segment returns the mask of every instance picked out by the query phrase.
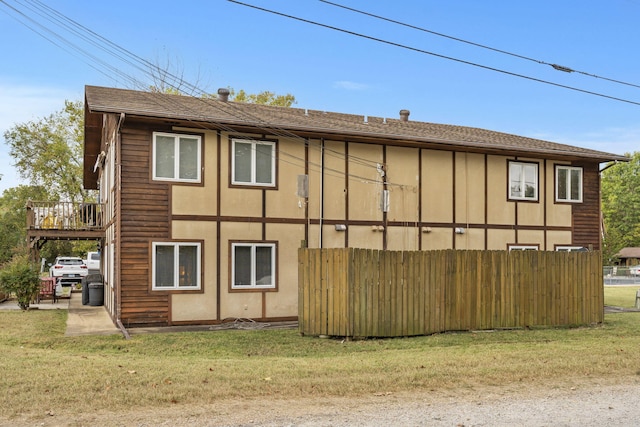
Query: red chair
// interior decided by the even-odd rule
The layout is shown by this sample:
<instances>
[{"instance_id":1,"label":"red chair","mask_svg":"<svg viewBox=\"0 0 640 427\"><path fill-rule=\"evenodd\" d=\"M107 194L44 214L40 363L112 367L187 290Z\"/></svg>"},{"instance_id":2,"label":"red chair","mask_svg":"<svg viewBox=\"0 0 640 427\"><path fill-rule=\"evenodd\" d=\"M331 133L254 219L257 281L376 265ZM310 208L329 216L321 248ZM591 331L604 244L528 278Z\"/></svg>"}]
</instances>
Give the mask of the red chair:
<instances>
[{"instance_id":1,"label":"red chair","mask_svg":"<svg viewBox=\"0 0 640 427\"><path fill-rule=\"evenodd\" d=\"M39 292L37 296L36 303L40 303L40 299L52 298L52 304L57 302L56 287L56 278L52 277L42 277L41 280L41 287Z\"/></svg>"}]
</instances>

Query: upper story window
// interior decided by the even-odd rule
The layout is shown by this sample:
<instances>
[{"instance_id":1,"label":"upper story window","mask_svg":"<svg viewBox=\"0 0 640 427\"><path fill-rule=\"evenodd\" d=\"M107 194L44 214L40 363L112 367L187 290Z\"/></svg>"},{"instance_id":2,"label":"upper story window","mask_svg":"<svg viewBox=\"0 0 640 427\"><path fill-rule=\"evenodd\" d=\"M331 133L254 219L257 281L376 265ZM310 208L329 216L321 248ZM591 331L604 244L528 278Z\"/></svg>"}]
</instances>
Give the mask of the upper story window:
<instances>
[{"instance_id":1,"label":"upper story window","mask_svg":"<svg viewBox=\"0 0 640 427\"><path fill-rule=\"evenodd\" d=\"M200 182L201 178L201 137L194 135L175 134L155 132L153 135L153 180L161 180L183 182Z\"/></svg>"},{"instance_id":2,"label":"upper story window","mask_svg":"<svg viewBox=\"0 0 640 427\"><path fill-rule=\"evenodd\" d=\"M201 287L200 279L201 263L201 254L200 243L190 242L154 242L152 245L152 290L199 290Z\"/></svg>"},{"instance_id":3,"label":"upper story window","mask_svg":"<svg viewBox=\"0 0 640 427\"><path fill-rule=\"evenodd\" d=\"M241 242L243 243L231 243L232 273L232 289L254 289L275 288L276 254L276 244L263 242L257 243Z\"/></svg>"},{"instance_id":4,"label":"upper story window","mask_svg":"<svg viewBox=\"0 0 640 427\"><path fill-rule=\"evenodd\" d=\"M275 177L276 163L275 142L271 141L262 141L239 139L232 139L232 185L245 185L271 187L275 187Z\"/></svg>"},{"instance_id":5,"label":"upper story window","mask_svg":"<svg viewBox=\"0 0 640 427\"><path fill-rule=\"evenodd\" d=\"M530 163L511 161L509 163L509 200L523 200L538 201L538 163Z\"/></svg>"},{"instance_id":6,"label":"upper story window","mask_svg":"<svg viewBox=\"0 0 640 427\"><path fill-rule=\"evenodd\" d=\"M556 201L561 202L582 202L582 181L583 183L582 177L583 171L581 167L573 167L561 165L556 165Z\"/></svg>"}]
</instances>

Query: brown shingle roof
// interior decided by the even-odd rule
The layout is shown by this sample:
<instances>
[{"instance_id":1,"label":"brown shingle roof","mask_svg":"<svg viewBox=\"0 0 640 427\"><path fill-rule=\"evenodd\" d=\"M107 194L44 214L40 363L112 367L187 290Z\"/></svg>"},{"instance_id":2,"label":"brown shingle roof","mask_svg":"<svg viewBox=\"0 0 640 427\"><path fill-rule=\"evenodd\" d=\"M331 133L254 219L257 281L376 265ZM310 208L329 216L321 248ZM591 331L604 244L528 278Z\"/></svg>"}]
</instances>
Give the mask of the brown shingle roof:
<instances>
[{"instance_id":1,"label":"brown shingle roof","mask_svg":"<svg viewBox=\"0 0 640 427\"><path fill-rule=\"evenodd\" d=\"M615 257L620 258L640 258L640 247L628 247L621 249L615 256Z\"/></svg>"},{"instance_id":2,"label":"brown shingle roof","mask_svg":"<svg viewBox=\"0 0 640 427\"><path fill-rule=\"evenodd\" d=\"M135 116L194 122L200 125L207 124L219 128L242 126L256 127L269 133L282 134L289 132L300 132L324 136L341 135L346 137L401 141L408 143L449 146L457 150L471 149L477 151L504 151L508 154L518 153L560 158L587 159L600 162L617 160L626 161L626 157L613 154L478 128L394 119L386 119L320 111L220 101L216 99L201 98L92 86L87 86L85 90L87 106L91 113L122 113Z\"/></svg>"}]
</instances>

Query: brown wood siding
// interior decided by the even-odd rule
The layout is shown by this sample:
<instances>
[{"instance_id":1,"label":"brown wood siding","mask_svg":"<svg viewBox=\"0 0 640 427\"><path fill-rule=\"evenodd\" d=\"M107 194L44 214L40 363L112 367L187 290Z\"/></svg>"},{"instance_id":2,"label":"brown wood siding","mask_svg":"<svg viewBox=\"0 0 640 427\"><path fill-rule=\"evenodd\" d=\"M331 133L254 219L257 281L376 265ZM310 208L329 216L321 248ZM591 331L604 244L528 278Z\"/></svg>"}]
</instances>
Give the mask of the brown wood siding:
<instances>
[{"instance_id":1,"label":"brown wood siding","mask_svg":"<svg viewBox=\"0 0 640 427\"><path fill-rule=\"evenodd\" d=\"M150 167L152 129L133 129L127 128L122 131L122 147L120 205L121 270L120 283L120 317L125 327L154 325L165 326L170 324L170 299L167 293L151 292L150 278L151 274L150 241L162 240L170 238L169 211L169 184L152 181Z\"/></svg>"},{"instance_id":2,"label":"brown wood siding","mask_svg":"<svg viewBox=\"0 0 640 427\"><path fill-rule=\"evenodd\" d=\"M600 250L600 200L599 175L598 164L590 163L576 163L572 166L579 166L583 168L583 203L572 204L573 228L573 244L586 247L595 250Z\"/></svg>"}]
</instances>

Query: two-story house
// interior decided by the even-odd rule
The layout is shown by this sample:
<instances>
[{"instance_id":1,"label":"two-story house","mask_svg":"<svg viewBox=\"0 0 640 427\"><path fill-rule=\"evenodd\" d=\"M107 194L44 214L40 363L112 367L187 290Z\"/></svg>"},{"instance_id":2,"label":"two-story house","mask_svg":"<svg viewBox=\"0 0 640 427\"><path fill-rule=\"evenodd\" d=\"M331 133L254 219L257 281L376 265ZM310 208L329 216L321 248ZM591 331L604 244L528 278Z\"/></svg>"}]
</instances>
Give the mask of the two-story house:
<instances>
[{"instance_id":1,"label":"two-story house","mask_svg":"<svg viewBox=\"0 0 640 427\"><path fill-rule=\"evenodd\" d=\"M230 318L248 318L273 321L297 319L297 249L303 245L314 248L354 247L396 250L467 249L491 250L530 249L554 251L579 248L600 249L599 164L627 159L623 156L476 128L411 121L405 109L394 119L230 102L223 90L218 100L86 86L84 184L87 189L99 189L105 227L102 254L107 311L127 327L154 325L215 324Z\"/></svg>"}]
</instances>

